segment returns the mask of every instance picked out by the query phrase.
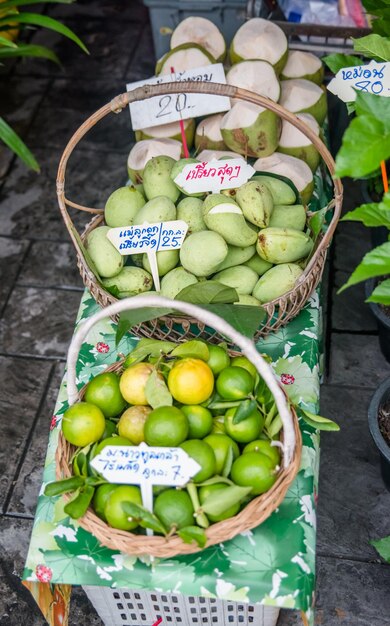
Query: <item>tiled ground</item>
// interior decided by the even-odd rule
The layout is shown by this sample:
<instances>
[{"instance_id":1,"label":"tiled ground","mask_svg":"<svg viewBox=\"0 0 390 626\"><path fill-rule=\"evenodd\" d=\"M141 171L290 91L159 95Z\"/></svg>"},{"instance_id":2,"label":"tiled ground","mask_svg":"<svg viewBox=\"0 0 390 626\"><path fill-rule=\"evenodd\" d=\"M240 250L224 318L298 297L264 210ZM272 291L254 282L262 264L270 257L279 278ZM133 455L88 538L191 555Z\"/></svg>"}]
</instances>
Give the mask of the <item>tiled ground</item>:
<instances>
[{"instance_id":1,"label":"tiled ground","mask_svg":"<svg viewBox=\"0 0 390 626\"><path fill-rule=\"evenodd\" d=\"M62 148L80 122L124 88L127 81L145 78L153 74L154 58L147 12L138 0L79 0L74 6L54 5L47 11L75 29L90 49L90 57L83 54L77 47L52 33L30 33L33 42L51 45L64 62L60 69L46 61L25 61L1 68L0 109L35 151L42 168L40 176L30 172L5 150L0 150L0 398L0 626L43 626L44 620L19 579L28 545L48 435L48 424L58 388L82 288L75 264L74 252L56 204L55 175ZM366 414L369 400L378 383L390 374L390 368L379 352L375 323L363 302L363 290L359 286L336 297L336 290L370 245L368 230L356 224L341 223L330 255L327 318L328 375L321 392L322 414L338 419L342 427L340 434L322 436L318 542L317 624L328 626L390 626L390 567L381 562L368 540L390 533L390 493L385 490L380 478L378 458L367 429ZM127 111L104 122L85 139L70 160L67 181L67 197L91 206L103 206L109 190L123 183L130 140ZM74 591L69 626L101 626L101 622L82 592ZM337 150L345 118L333 99L331 105L332 147ZM360 202L359 186L349 185L345 204L350 208ZM297 615L288 611L281 613L278 626L290 626L301 623ZM78 227L86 220L72 213Z\"/></svg>"}]
</instances>

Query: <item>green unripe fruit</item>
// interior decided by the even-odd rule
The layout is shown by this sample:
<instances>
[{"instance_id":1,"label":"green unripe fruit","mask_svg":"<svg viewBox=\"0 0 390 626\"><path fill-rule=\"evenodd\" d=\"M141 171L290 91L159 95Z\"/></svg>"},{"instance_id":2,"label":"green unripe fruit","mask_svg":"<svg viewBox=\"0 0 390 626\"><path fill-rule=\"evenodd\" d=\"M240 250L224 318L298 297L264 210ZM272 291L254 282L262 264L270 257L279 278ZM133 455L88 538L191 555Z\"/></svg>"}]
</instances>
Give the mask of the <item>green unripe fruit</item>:
<instances>
[{"instance_id":1,"label":"green unripe fruit","mask_svg":"<svg viewBox=\"0 0 390 626\"><path fill-rule=\"evenodd\" d=\"M133 224L133 220L140 208L144 206L146 201L143 195L134 187L125 186L114 191L109 197L106 203L104 213L105 221L108 226L113 227L129 226Z\"/></svg>"},{"instance_id":2,"label":"green unripe fruit","mask_svg":"<svg viewBox=\"0 0 390 626\"><path fill-rule=\"evenodd\" d=\"M179 261L179 250L161 250L156 253L156 256L159 276L162 277L174 268L175 268ZM148 257L145 252L142 257L142 262L144 269L151 273L151 269Z\"/></svg>"},{"instance_id":3,"label":"green unripe fruit","mask_svg":"<svg viewBox=\"0 0 390 626\"><path fill-rule=\"evenodd\" d=\"M146 223L150 223L148 224L166 221L171 221L176 219L176 207L170 198L160 195L162 196L157 196L148 202L134 215L133 225L139 225Z\"/></svg>"},{"instance_id":4,"label":"green unripe fruit","mask_svg":"<svg viewBox=\"0 0 390 626\"><path fill-rule=\"evenodd\" d=\"M246 219L253 224L261 228L267 227L273 210L274 205L272 195L267 186L257 181L252 180L244 184L238 189L235 197L236 201L241 208Z\"/></svg>"},{"instance_id":5,"label":"green unripe fruit","mask_svg":"<svg viewBox=\"0 0 390 626\"><path fill-rule=\"evenodd\" d=\"M105 226L101 226L96 228L87 235L86 242L86 247L99 275L104 278L108 278L116 276L121 270L123 268L125 257L120 254L106 236L111 227Z\"/></svg>"},{"instance_id":6,"label":"green unripe fruit","mask_svg":"<svg viewBox=\"0 0 390 626\"><path fill-rule=\"evenodd\" d=\"M226 242L218 233L210 231L202 231L193 234L186 238L180 250L180 260L183 267L197 276L208 276L215 272L219 265L227 255L228 249Z\"/></svg>"},{"instance_id":7,"label":"green unripe fruit","mask_svg":"<svg viewBox=\"0 0 390 626\"><path fill-rule=\"evenodd\" d=\"M248 267L243 265L239 265L223 270L214 275L213 279L227 286L234 288L239 295L247 295L251 294L258 280L258 276L255 271Z\"/></svg>"},{"instance_id":8,"label":"green unripe fruit","mask_svg":"<svg viewBox=\"0 0 390 626\"><path fill-rule=\"evenodd\" d=\"M289 228L283 228L269 227L260 231L257 242L256 249L261 258L269 262L277 264L284 263L291 263L300 259L307 257L313 247L313 242L309 236L302 232Z\"/></svg>"},{"instance_id":9,"label":"green unripe fruit","mask_svg":"<svg viewBox=\"0 0 390 626\"><path fill-rule=\"evenodd\" d=\"M203 201L198 198L192 197L186 197L179 202L177 206L177 219L185 221L188 225L188 229L187 234L189 235L196 232L208 230L203 218Z\"/></svg>"},{"instance_id":10,"label":"green unripe fruit","mask_svg":"<svg viewBox=\"0 0 390 626\"><path fill-rule=\"evenodd\" d=\"M203 208L203 214L204 220L208 228L220 234L225 240L229 244L240 247L244 247L252 245L256 242L256 232L250 228L246 222L242 211L236 202L222 194L211 194L204 199Z\"/></svg>"},{"instance_id":11,"label":"green unripe fruit","mask_svg":"<svg viewBox=\"0 0 390 626\"><path fill-rule=\"evenodd\" d=\"M198 282L197 278L192 273L188 272L182 267L177 267L170 271L162 278L160 294L168 298L173 299L186 287Z\"/></svg>"},{"instance_id":12,"label":"green unripe fruit","mask_svg":"<svg viewBox=\"0 0 390 626\"><path fill-rule=\"evenodd\" d=\"M255 245L244 247L240 247L228 245L228 251L227 255L224 260L217 269L221 271L228 268L244 264L255 254L258 256L256 253Z\"/></svg>"},{"instance_id":13,"label":"green unripe fruit","mask_svg":"<svg viewBox=\"0 0 390 626\"><path fill-rule=\"evenodd\" d=\"M306 222L306 211L304 205L275 205L269 224L269 227L285 228L290 228L301 231L305 228Z\"/></svg>"},{"instance_id":14,"label":"green unripe fruit","mask_svg":"<svg viewBox=\"0 0 390 626\"><path fill-rule=\"evenodd\" d=\"M280 264L267 271L258 281L253 291L253 295L262 303L271 301L280 297L289 291L294 287L297 280L302 275L303 271L298 265L291 263L284 264Z\"/></svg>"},{"instance_id":15,"label":"green unripe fruit","mask_svg":"<svg viewBox=\"0 0 390 626\"><path fill-rule=\"evenodd\" d=\"M146 197L150 200L158 196L165 196L176 202L180 194L179 190L172 180L170 175L173 167L176 161L172 158L168 156L157 156L159 157L154 157L147 162L143 172L143 184Z\"/></svg>"},{"instance_id":16,"label":"green unripe fruit","mask_svg":"<svg viewBox=\"0 0 390 626\"><path fill-rule=\"evenodd\" d=\"M272 267L272 263L270 263L262 258L256 253L244 264L254 270L260 277L262 275Z\"/></svg>"},{"instance_id":17,"label":"green unripe fruit","mask_svg":"<svg viewBox=\"0 0 390 626\"><path fill-rule=\"evenodd\" d=\"M153 282L152 277L149 273L142 269L134 266L125 266L118 275L111 278L105 279L102 281L104 286L108 288L116 287L121 294L124 293L134 295L146 292L152 288Z\"/></svg>"}]
</instances>

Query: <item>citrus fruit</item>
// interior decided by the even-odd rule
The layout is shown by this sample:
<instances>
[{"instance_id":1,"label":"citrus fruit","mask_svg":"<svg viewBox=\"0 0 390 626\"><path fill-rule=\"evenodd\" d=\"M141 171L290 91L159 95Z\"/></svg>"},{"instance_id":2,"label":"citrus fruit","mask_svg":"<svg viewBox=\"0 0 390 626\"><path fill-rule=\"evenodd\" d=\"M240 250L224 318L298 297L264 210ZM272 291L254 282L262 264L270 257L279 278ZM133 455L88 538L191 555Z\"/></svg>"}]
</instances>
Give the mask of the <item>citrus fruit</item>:
<instances>
[{"instance_id":1,"label":"citrus fruit","mask_svg":"<svg viewBox=\"0 0 390 626\"><path fill-rule=\"evenodd\" d=\"M251 442L246 445L243 450L243 454L250 452L259 452L269 457L273 462L274 466L278 465L280 461L280 455L279 450L277 446L272 446L270 441L258 439Z\"/></svg>"},{"instance_id":2,"label":"citrus fruit","mask_svg":"<svg viewBox=\"0 0 390 626\"><path fill-rule=\"evenodd\" d=\"M229 455L229 450L232 449L233 454L233 458L237 458L240 453L237 443L228 436L224 434L215 433L209 435L203 439L212 449L214 453L216 461L215 474L220 475L222 473Z\"/></svg>"},{"instance_id":3,"label":"citrus fruit","mask_svg":"<svg viewBox=\"0 0 390 626\"><path fill-rule=\"evenodd\" d=\"M127 409L121 416L118 423L118 432L120 436L128 438L136 445L138 445L144 441L144 425L146 420L152 409L148 406L133 406Z\"/></svg>"},{"instance_id":4,"label":"citrus fruit","mask_svg":"<svg viewBox=\"0 0 390 626\"><path fill-rule=\"evenodd\" d=\"M231 365L235 367L240 367L247 370L252 376L255 380L257 373L256 367L253 364L247 357L243 356L236 356L238 357L234 357L231 361Z\"/></svg>"},{"instance_id":5,"label":"citrus fruit","mask_svg":"<svg viewBox=\"0 0 390 626\"><path fill-rule=\"evenodd\" d=\"M212 496L215 492L225 490L229 486L222 483L216 483L216 484L200 487L199 492L199 497L201 506L209 496ZM208 519L212 522L219 522L234 516L237 514L240 508L240 503L237 503L231 506L230 506L224 511L218 515L207 514Z\"/></svg>"},{"instance_id":6,"label":"citrus fruit","mask_svg":"<svg viewBox=\"0 0 390 626\"><path fill-rule=\"evenodd\" d=\"M171 369L168 376L168 384L169 390L175 400L183 404L200 404L209 398L212 393L214 386L214 376L209 366L203 361L199 359L189 357L178 360Z\"/></svg>"},{"instance_id":7,"label":"citrus fruit","mask_svg":"<svg viewBox=\"0 0 390 626\"><path fill-rule=\"evenodd\" d=\"M113 372L107 372L98 375L91 380L86 389L84 397L84 401L94 404L100 408L106 418L115 417L125 409L126 403L120 391L119 384L119 377Z\"/></svg>"},{"instance_id":8,"label":"citrus fruit","mask_svg":"<svg viewBox=\"0 0 390 626\"><path fill-rule=\"evenodd\" d=\"M254 409L248 417L236 424L233 423L234 415L236 414L237 408L230 408L225 415L225 426L226 432L231 438L240 443L247 443L252 441L258 437L264 425L264 419L258 410Z\"/></svg>"},{"instance_id":9,"label":"citrus fruit","mask_svg":"<svg viewBox=\"0 0 390 626\"><path fill-rule=\"evenodd\" d=\"M176 407L170 406L159 407L151 411L147 417L144 427L144 435L146 443L151 446L165 446L172 447L177 446L187 438L189 427L187 418L181 410Z\"/></svg>"},{"instance_id":10,"label":"citrus fruit","mask_svg":"<svg viewBox=\"0 0 390 626\"><path fill-rule=\"evenodd\" d=\"M107 445L114 446L132 446L133 444L129 439L119 436L111 436L101 440L96 447L95 451L93 456L95 456L101 452Z\"/></svg>"},{"instance_id":11,"label":"citrus fruit","mask_svg":"<svg viewBox=\"0 0 390 626\"><path fill-rule=\"evenodd\" d=\"M122 505L125 502L131 502L142 506L142 500L140 490L138 487L126 485L115 486L115 488L108 496L104 508L104 514L108 523L111 527L123 530L130 530L134 529L138 526L137 522L129 520L129 515L123 510Z\"/></svg>"},{"instance_id":12,"label":"citrus fruit","mask_svg":"<svg viewBox=\"0 0 390 626\"><path fill-rule=\"evenodd\" d=\"M213 424L213 418L211 413L207 408L197 405L182 405L181 410L187 417L189 424L189 428L188 437L191 439L195 438L198 439L202 439L211 432Z\"/></svg>"},{"instance_id":13,"label":"citrus fruit","mask_svg":"<svg viewBox=\"0 0 390 626\"><path fill-rule=\"evenodd\" d=\"M96 488L93 498L92 503L93 508L97 516L101 518L103 521L107 521L104 512L104 510L108 497L117 485L111 484L102 484Z\"/></svg>"},{"instance_id":14,"label":"citrus fruit","mask_svg":"<svg viewBox=\"0 0 390 626\"><path fill-rule=\"evenodd\" d=\"M102 436L101 439L104 439L109 437L113 435L116 431L116 424L112 421L106 418L105 423L105 428Z\"/></svg>"},{"instance_id":15,"label":"citrus fruit","mask_svg":"<svg viewBox=\"0 0 390 626\"><path fill-rule=\"evenodd\" d=\"M219 374L224 368L230 365L230 358L226 350L219 346L208 344L209 352L209 358L207 362L212 371L215 376Z\"/></svg>"},{"instance_id":16,"label":"citrus fruit","mask_svg":"<svg viewBox=\"0 0 390 626\"><path fill-rule=\"evenodd\" d=\"M103 435L105 427L105 420L103 412L95 405L85 402L78 402L67 409L63 416L61 428L65 439L70 443L78 447L84 447L99 440Z\"/></svg>"},{"instance_id":17,"label":"citrus fruit","mask_svg":"<svg viewBox=\"0 0 390 626\"><path fill-rule=\"evenodd\" d=\"M258 452L247 452L236 459L233 464L231 472L231 478L235 484L252 488L251 495L258 495L268 491L276 481L277 476L274 469L273 461L267 456Z\"/></svg>"},{"instance_id":18,"label":"citrus fruit","mask_svg":"<svg viewBox=\"0 0 390 626\"><path fill-rule=\"evenodd\" d=\"M184 442L179 446L202 467L192 478L195 483L204 481L215 474L216 460L213 450L207 442L197 439L190 439Z\"/></svg>"},{"instance_id":19,"label":"citrus fruit","mask_svg":"<svg viewBox=\"0 0 390 626\"><path fill-rule=\"evenodd\" d=\"M225 400L238 400L246 398L252 391L254 386L254 380L250 373L245 369L241 367L229 366L222 371L219 375L216 382L216 388L219 395Z\"/></svg>"},{"instance_id":20,"label":"citrus fruit","mask_svg":"<svg viewBox=\"0 0 390 626\"><path fill-rule=\"evenodd\" d=\"M120 390L125 400L132 405L149 405L145 395L145 385L151 373L154 369L153 365L149 363L138 363L125 369L120 378Z\"/></svg>"},{"instance_id":21,"label":"citrus fruit","mask_svg":"<svg viewBox=\"0 0 390 626\"><path fill-rule=\"evenodd\" d=\"M174 527L178 529L194 524L194 511L191 499L187 492L185 491L173 489L168 489L158 495L155 500L153 512L159 519L167 529L169 532Z\"/></svg>"}]
</instances>

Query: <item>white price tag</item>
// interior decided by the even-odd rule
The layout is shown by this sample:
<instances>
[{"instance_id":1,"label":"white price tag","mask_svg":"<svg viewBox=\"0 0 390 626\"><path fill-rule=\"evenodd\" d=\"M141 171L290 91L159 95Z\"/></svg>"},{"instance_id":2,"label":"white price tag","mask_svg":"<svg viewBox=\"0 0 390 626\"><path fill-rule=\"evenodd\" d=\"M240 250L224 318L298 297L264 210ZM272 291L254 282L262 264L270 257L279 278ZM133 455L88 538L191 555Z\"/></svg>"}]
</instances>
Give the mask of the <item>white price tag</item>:
<instances>
[{"instance_id":1,"label":"white price tag","mask_svg":"<svg viewBox=\"0 0 390 626\"><path fill-rule=\"evenodd\" d=\"M133 130L137 130L191 118L231 110L230 99L224 96L214 96L209 94L182 93L162 95L129 104ZM127 92L144 85L155 85L165 83L187 81L213 83L211 82L227 84L223 64L219 63L203 67L156 77L133 83L127 84Z\"/></svg>"},{"instance_id":2,"label":"white price tag","mask_svg":"<svg viewBox=\"0 0 390 626\"><path fill-rule=\"evenodd\" d=\"M217 193L221 190L239 187L245 183L256 173L254 168L241 158L214 160L197 164L186 165L180 173L175 179L175 183L188 193L205 192L209 191Z\"/></svg>"},{"instance_id":3,"label":"white price tag","mask_svg":"<svg viewBox=\"0 0 390 626\"><path fill-rule=\"evenodd\" d=\"M345 102L351 102L356 100L356 90L386 97L390 97L390 62L384 63L379 63L372 60L369 64L344 68L340 69L328 85L327 89Z\"/></svg>"},{"instance_id":4,"label":"white price tag","mask_svg":"<svg viewBox=\"0 0 390 626\"><path fill-rule=\"evenodd\" d=\"M183 242L188 229L188 224L182 220L171 221L148 224L112 228L107 233L107 237L119 252L123 255L128 255L137 254L145 252L156 252L162 250L177 249L181 248Z\"/></svg>"}]
</instances>

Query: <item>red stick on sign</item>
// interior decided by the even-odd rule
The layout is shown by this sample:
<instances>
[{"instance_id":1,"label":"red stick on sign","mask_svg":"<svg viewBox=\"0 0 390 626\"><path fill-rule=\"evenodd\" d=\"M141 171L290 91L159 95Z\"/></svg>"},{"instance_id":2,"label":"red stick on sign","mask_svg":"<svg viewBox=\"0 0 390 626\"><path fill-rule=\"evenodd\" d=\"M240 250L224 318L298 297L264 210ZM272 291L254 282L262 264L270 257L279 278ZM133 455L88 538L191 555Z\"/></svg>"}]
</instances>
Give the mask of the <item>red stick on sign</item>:
<instances>
[{"instance_id":1,"label":"red stick on sign","mask_svg":"<svg viewBox=\"0 0 390 626\"><path fill-rule=\"evenodd\" d=\"M185 132L184 123L182 119L179 120L183 149L184 157L189 159L189 153L186 139ZM174 68L171 65L171 74L174 74L175 72Z\"/></svg>"},{"instance_id":2,"label":"red stick on sign","mask_svg":"<svg viewBox=\"0 0 390 626\"><path fill-rule=\"evenodd\" d=\"M157 626L162 622L162 618L161 617L151 626Z\"/></svg>"}]
</instances>

